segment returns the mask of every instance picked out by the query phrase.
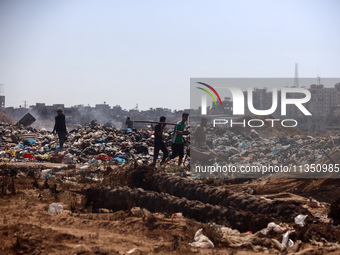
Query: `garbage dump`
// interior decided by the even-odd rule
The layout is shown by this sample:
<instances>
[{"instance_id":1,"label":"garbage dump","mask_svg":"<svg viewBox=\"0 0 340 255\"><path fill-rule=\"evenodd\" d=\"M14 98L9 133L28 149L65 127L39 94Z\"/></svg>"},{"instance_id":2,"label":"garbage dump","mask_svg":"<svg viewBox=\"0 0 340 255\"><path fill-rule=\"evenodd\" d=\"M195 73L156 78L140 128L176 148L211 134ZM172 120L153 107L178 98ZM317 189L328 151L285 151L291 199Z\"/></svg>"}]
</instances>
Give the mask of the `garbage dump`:
<instances>
[{"instance_id":1,"label":"garbage dump","mask_svg":"<svg viewBox=\"0 0 340 255\"><path fill-rule=\"evenodd\" d=\"M88 164L108 161L123 164L136 160L140 163L151 163L153 154L153 131L144 129L134 131L120 130L102 125L90 125L81 126L69 131L63 151L58 152L58 137L45 129L38 130L33 128L20 125L0 124L0 131L0 156L3 161L8 162L34 161L39 162L53 162L60 163L64 158L69 162L84 164ZM208 126L207 143L220 159L227 163L231 163L236 167L248 163L256 166L261 164L300 165L311 164L319 162L324 163L339 163L339 158L335 154L340 151L340 136L307 136L302 134L294 129L285 135L279 134L270 138L265 138L254 130L245 131L241 133L236 130L223 128L217 129ZM164 134L165 143L170 149L172 133L170 128ZM219 133L223 133L222 138ZM257 135L253 136L255 131Z\"/></svg>"},{"instance_id":2,"label":"garbage dump","mask_svg":"<svg viewBox=\"0 0 340 255\"><path fill-rule=\"evenodd\" d=\"M193 154L191 165L191 172L197 174L201 177L210 178L244 178L244 174L232 173L225 174L220 172L206 173L206 169L194 168L201 163L212 165L217 168L219 166L232 166L232 170L241 168L249 165L247 177L252 178L259 178L264 177L275 178L338 178L339 170L339 166L335 165L334 171L331 165L340 163L339 157L337 156L340 152L340 135L322 135L313 136L305 134L296 127L284 128L280 126L274 127L264 127L260 129L246 127L244 128L229 128L224 125L214 127L209 123L206 128L206 143L209 148L210 156L194 147L192 148ZM271 119L274 117L268 116L248 116L238 120L239 122L243 119L246 120L250 118L263 119ZM269 166L279 166L281 175L277 174L273 171L267 171ZM191 136L191 144L195 144L195 136ZM192 128L195 129L197 123L191 123Z\"/></svg>"},{"instance_id":3,"label":"garbage dump","mask_svg":"<svg viewBox=\"0 0 340 255\"><path fill-rule=\"evenodd\" d=\"M296 192L294 187L286 186L285 194L269 197L260 194L255 184L270 185L271 179L247 179L222 183L217 177L207 181L190 172L187 165L178 168L171 162L155 168L147 165L153 161L153 131L146 129L123 129L95 124L79 126L69 131L63 150L58 149L58 138L48 130L1 123L0 128L0 157L3 162L0 166L0 203L7 205L0 208L0 238L6 241L2 248L8 253L34 252L38 248L40 253L58 253L61 248L65 254L72 252L72 247L86 247L87 252L117 254L135 249L141 252L164 254L176 251L184 253L188 251L198 253L207 248L213 249L218 253L240 251L249 251L253 254L274 253L280 252L304 254L313 250L320 253L339 252L338 242L340 237L339 214L338 184L335 180L321 189L317 189L317 180L312 180L301 184L300 200L284 199L287 194ZM218 129L207 135L207 142L217 157L223 157L224 162L260 164L268 162L307 164L339 164L340 136L309 136L294 130L283 135L279 133L270 137L251 129L245 132L229 129ZM110 245L105 245L103 240L109 237L125 244L118 250ZM170 128L163 133L166 145L170 150L172 132ZM334 203L325 204L322 195L334 193ZM52 238L65 244L56 246L45 243Z\"/></svg>"},{"instance_id":4,"label":"garbage dump","mask_svg":"<svg viewBox=\"0 0 340 255\"><path fill-rule=\"evenodd\" d=\"M38 130L33 128L14 125L2 124L0 127L0 133L1 137L0 144L1 149L0 154L3 162L19 162L32 161L37 162L70 163L91 164L104 162L108 162L120 164L128 163L132 160L136 160L141 163L148 163L152 160L151 156L153 152L153 143L151 131L146 130L141 130L137 132L116 129L99 125L95 126L80 126L76 129L70 131L65 142L63 151L58 151L58 138L50 132L44 129Z\"/></svg>"}]
</instances>

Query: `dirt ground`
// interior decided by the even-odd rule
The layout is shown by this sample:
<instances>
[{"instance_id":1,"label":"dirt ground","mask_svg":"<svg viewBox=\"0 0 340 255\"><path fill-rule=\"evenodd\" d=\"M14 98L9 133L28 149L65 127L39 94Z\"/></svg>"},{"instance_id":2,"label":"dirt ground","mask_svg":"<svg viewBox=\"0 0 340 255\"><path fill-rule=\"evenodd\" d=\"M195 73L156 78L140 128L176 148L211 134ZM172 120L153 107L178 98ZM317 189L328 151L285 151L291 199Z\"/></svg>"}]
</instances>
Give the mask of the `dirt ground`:
<instances>
[{"instance_id":1,"label":"dirt ground","mask_svg":"<svg viewBox=\"0 0 340 255\"><path fill-rule=\"evenodd\" d=\"M50 187L57 183L57 192L50 188L44 187L44 180L40 179L34 185L31 177L19 175L18 178L6 179L7 182L14 181L0 192L0 254L281 254L278 250L258 247L230 247L225 242L215 243L215 249L206 249L190 247L189 243L193 242L196 231L201 228L207 229L207 223L202 223L185 217L181 219L173 219L171 214L153 213L151 218L144 215L137 216L129 211L115 211L104 209L95 214L90 207L85 208L85 196L79 191L84 188L104 185L88 181L70 182L64 179L54 178L48 181ZM212 181L209 185L220 185L224 188L239 192L252 190L255 196L265 197L276 200L296 201L306 208L314 215L320 215L320 220L325 220L325 229L335 229L327 221L331 201L340 196L340 182L336 180L306 179L261 179L257 180L242 180L219 183ZM287 251L283 254L340 254L337 246L323 247L317 241L317 236L313 242L303 241L295 251ZM63 204L64 210L56 215L47 215L49 204L57 202ZM310 196L320 201L322 208L310 208L305 204ZM340 235L331 237L333 242L339 241ZM16 164L17 169L21 169L24 164ZM316 235L320 233L312 227L308 231L315 231Z\"/></svg>"}]
</instances>

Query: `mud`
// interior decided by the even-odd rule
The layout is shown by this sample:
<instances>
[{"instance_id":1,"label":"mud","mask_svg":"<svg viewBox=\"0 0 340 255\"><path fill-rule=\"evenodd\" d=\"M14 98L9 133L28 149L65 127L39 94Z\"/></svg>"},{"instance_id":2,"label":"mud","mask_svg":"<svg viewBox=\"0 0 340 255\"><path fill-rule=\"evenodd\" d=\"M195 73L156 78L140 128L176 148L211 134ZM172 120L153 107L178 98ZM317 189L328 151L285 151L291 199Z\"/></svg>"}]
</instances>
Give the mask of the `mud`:
<instances>
[{"instance_id":1,"label":"mud","mask_svg":"<svg viewBox=\"0 0 340 255\"><path fill-rule=\"evenodd\" d=\"M83 189L82 193L86 194L86 206L91 206L94 211L98 211L99 208L104 208L111 209L115 211L122 210L129 210L133 207L142 207L154 213L157 212L172 214L177 212L181 212L187 217L202 222L215 222L222 225L224 224L229 225L233 228L237 229L242 232L245 232L251 230L256 231L266 227L267 223L265 223L275 220L265 215L258 216L250 212L242 211L231 208L207 204L196 200L192 201L185 198L180 198L161 192L146 191L140 188L134 189L126 187L119 187L114 189L98 188Z\"/></svg>"},{"instance_id":2,"label":"mud","mask_svg":"<svg viewBox=\"0 0 340 255\"><path fill-rule=\"evenodd\" d=\"M267 199L241 192L236 192L220 187L214 187L189 178L183 178L162 173L155 172L146 166L140 166L134 169L128 169L125 175L128 179L127 182L130 183L130 187L140 187L147 190L166 193L181 198L185 198L193 201L197 200L201 202L224 207L233 208L239 211L250 212L262 217L263 223L261 226L265 226L271 221L266 221L274 218L282 222L293 222L294 217L299 214L305 214L313 218L307 209L301 207L300 203L292 201L282 201ZM252 231L256 231L260 229L249 229Z\"/></svg>"},{"instance_id":3,"label":"mud","mask_svg":"<svg viewBox=\"0 0 340 255\"><path fill-rule=\"evenodd\" d=\"M338 254L339 250L336 244L340 239L340 229L335 225L339 199L334 200L332 204L322 202L323 208L307 208L303 197L289 195L288 191L297 185L310 194L319 195L328 194L330 185L339 186L336 181L314 180L312 184L302 179L296 185L290 180L259 180L252 182L246 180L242 183L225 185L216 188L217 182L204 182L153 171L146 166L114 167L104 176L103 182L83 182L79 179L72 183L66 178L76 169L58 172L58 178L48 179L49 186L56 186L58 193L44 188L46 179L35 179L35 172L39 172L43 166L28 165L1 167L0 182L8 181L0 191L0 238L1 242L0 254L74 254L75 247L79 244L85 245L91 251L83 254L124 254L137 246L141 254L275 254ZM282 233L273 232L262 236L259 231L272 221L288 229L296 229L288 236L296 245L286 250L280 246L282 241ZM190 247L189 243L193 241L193 237L199 228L204 228L204 232L213 242L215 247L212 251ZM57 215L51 216L46 214L49 204L61 201L64 205L64 211ZM242 233L235 235L223 235L217 230L219 225L237 229ZM278 193L269 195L270 199L261 198L262 195L251 195L241 191L248 186L260 193L270 194L271 190ZM334 215L334 223L324 223L313 217L317 213ZM307 214L306 226L300 227L292 222L296 214ZM138 217L131 212L133 207L145 208L151 212ZM172 219L172 213L183 213L184 219ZM249 202L256 204L258 208L250 207ZM269 184L266 190L261 190L264 184ZM275 181L279 189L273 189ZM224 200L229 201L227 205L223 206Z\"/></svg>"},{"instance_id":4,"label":"mud","mask_svg":"<svg viewBox=\"0 0 340 255\"><path fill-rule=\"evenodd\" d=\"M340 196L334 200L331 204L330 209L330 213L329 211L328 217L332 218L334 220L334 224L337 225L339 225L340 223Z\"/></svg>"},{"instance_id":5,"label":"mud","mask_svg":"<svg viewBox=\"0 0 340 255\"><path fill-rule=\"evenodd\" d=\"M319 242L338 242L339 240L340 233L340 229L335 227L330 224L324 224L316 223L311 221L307 221L305 226L303 227L296 226L295 229L296 232L289 237L295 240L300 240L303 242L310 242L310 240L316 241Z\"/></svg>"},{"instance_id":6,"label":"mud","mask_svg":"<svg viewBox=\"0 0 340 255\"><path fill-rule=\"evenodd\" d=\"M49 252L60 253L70 249L62 242L73 242L78 243L81 239L73 235L64 233L60 233L51 229L44 229L40 227L29 224L14 224L16 225L4 226L0 227L0 239L3 240L2 245L4 247L8 246L13 253L18 254L42 254L48 250ZM7 237L11 237L12 240L8 240Z\"/></svg>"}]
</instances>

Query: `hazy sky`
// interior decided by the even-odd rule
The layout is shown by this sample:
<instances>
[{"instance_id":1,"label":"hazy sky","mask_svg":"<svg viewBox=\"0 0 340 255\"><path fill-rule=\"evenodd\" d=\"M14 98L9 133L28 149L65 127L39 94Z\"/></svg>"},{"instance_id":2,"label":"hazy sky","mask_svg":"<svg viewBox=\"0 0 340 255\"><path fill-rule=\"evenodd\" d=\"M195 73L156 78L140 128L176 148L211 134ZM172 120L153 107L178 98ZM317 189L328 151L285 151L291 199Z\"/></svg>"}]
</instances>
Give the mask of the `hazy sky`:
<instances>
[{"instance_id":1,"label":"hazy sky","mask_svg":"<svg viewBox=\"0 0 340 255\"><path fill-rule=\"evenodd\" d=\"M6 107L23 105L24 99L31 105L38 103L54 104L63 103L67 106L82 104L92 106L105 102L111 106L119 104L125 109L134 108L138 102L139 109L148 109L152 107L165 107L173 109L190 108L190 78L201 77L294 77L295 63L299 63L299 77L316 77L318 72L321 77L340 77L340 0L290 0L278 1L266 0L214 1L184 0L163 1L133 0L129 1L101 0L0 0L0 84L4 84L4 91L6 98Z\"/></svg>"}]
</instances>

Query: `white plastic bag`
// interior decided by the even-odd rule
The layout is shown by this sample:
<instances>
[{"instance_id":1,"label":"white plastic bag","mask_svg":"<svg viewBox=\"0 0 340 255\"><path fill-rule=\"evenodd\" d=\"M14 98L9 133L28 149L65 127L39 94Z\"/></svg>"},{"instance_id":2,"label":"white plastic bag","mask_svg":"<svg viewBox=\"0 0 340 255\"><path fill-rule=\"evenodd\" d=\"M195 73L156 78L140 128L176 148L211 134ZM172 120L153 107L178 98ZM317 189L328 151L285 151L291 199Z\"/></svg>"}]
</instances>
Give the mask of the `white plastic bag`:
<instances>
[{"instance_id":1,"label":"white plastic bag","mask_svg":"<svg viewBox=\"0 0 340 255\"><path fill-rule=\"evenodd\" d=\"M202 234L203 229L201 227L195 234L194 238L195 242L191 243L188 244L192 246L192 247L203 248L214 248L214 245L210 239L206 236Z\"/></svg>"},{"instance_id":2,"label":"white plastic bag","mask_svg":"<svg viewBox=\"0 0 340 255\"><path fill-rule=\"evenodd\" d=\"M262 229L261 232L262 234L266 235L272 230L276 232L283 232L283 229L278 225L273 222L269 222L271 223L268 223L267 228Z\"/></svg>"},{"instance_id":3,"label":"white plastic bag","mask_svg":"<svg viewBox=\"0 0 340 255\"><path fill-rule=\"evenodd\" d=\"M290 239L289 238L289 234L292 232L288 231L284 234L283 235L282 246L286 248L289 248L293 246L294 244L294 242Z\"/></svg>"},{"instance_id":4,"label":"white plastic bag","mask_svg":"<svg viewBox=\"0 0 340 255\"><path fill-rule=\"evenodd\" d=\"M294 218L296 224L300 225L302 228L305 224L305 222L304 222L307 217L307 215L299 215Z\"/></svg>"},{"instance_id":5,"label":"white plastic bag","mask_svg":"<svg viewBox=\"0 0 340 255\"><path fill-rule=\"evenodd\" d=\"M58 213L59 212L63 211L63 205L60 203L53 203L49 205L49 208L47 214L52 215L54 215Z\"/></svg>"}]
</instances>

